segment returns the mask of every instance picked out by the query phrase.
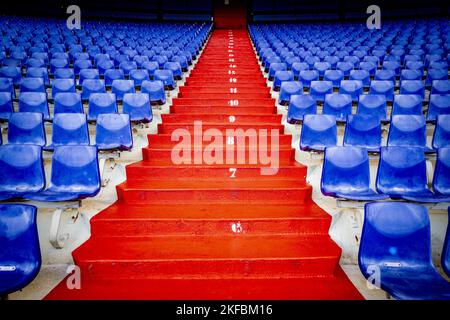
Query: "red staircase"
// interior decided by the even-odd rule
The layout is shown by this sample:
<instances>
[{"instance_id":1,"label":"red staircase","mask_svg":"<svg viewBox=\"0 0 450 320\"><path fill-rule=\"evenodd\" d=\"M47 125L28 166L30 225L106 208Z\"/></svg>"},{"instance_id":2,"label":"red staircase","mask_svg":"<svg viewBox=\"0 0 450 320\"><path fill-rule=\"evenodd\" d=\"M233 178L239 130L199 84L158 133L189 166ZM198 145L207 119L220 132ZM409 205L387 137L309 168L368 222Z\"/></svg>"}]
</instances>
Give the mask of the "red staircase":
<instances>
[{"instance_id":1,"label":"red staircase","mask_svg":"<svg viewBox=\"0 0 450 320\"><path fill-rule=\"evenodd\" d=\"M92 235L89 240L73 252L74 261L81 269L81 290L69 290L64 280L45 298L50 299L361 299L362 297L343 272L338 264L341 250L329 237L330 216L311 201L311 186L306 183L306 168L295 161L290 135L284 135L281 121L260 70L246 30L215 30L199 62L171 108L171 114L163 115L158 135L149 135L149 146L143 149L143 161L127 166L127 181L117 187L118 201L91 219ZM275 175L261 176L262 163L229 165L188 164L176 165L172 162L171 154L176 142L171 141L171 133L180 128L184 128L193 134L192 159L203 151L207 144L201 141L201 134L211 127L223 132L229 129L279 129L279 172ZM194 126L194 121L202 121L203 128L199 132ZM238 100L238 106L232 106L230 102ZM234 123L228 120L234 115ZM229 168L236 168L234 174Z\"/></svg>"}]
</instances>

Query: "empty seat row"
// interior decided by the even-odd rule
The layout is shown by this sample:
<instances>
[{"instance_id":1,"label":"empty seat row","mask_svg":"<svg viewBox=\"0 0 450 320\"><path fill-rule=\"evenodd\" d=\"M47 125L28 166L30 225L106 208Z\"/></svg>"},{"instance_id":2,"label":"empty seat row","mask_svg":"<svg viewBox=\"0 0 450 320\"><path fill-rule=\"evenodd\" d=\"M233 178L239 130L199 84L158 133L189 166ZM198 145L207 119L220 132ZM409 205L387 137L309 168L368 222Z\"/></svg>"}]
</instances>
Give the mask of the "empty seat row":
<instances>
[{"instance_id":1,"label":"empty seat row","mask_svg":"<svg viewBox=\"0 0 450 320\"><path fill-rule=\"evenodd\" d=\"M375 184L377 192L371 189L370 168L368 153L367 149L356 147L325 147L325 155L321 181L321 190L324 195L351 200L366 201L385 199L389 197L393 199L401 199L420 202L450 202L450 148L442 148L438 151L432 184L433 192L428 187L426 158L423 149L415 147L382 147L380 155L376 180Z\"/></svg>"},{"instance_id":2,"label":"empty seat row","mask_svg":"<svg viewBox=\"0 0 450 320\"><path fill-rule=\"evenodd\" d=\"M390 124L387 142L387 146L404 146L417 147L428 153L432 153L441 148L450 147L450 115L440 115L436 124L432 141L432 148L427 147L427 130L424 116L410 115L394 115ZM332 115L304 115L300 138L300 149L304 151L323 151L326 147L337 146L337 130L336 117ZM378 117L369 115L348 115L345 130L343 142L343 146L355 146L364 148L371 152L378 152L382 146L382 128Z\"/></svg>"},{"instance_id":3,"label":"empty seat row","mask_svg":"<svg viewBox=\"0 0 450 320\"><path fill-rule=\"evenodd\" d=\"M52 139L51 144L47 146L47 142L43 117L41 113L34 113L22 112L13 114L10 118L8 124L8 144L26 144L37 145L51 151L56 147L67 145L90 145L88 122L86 115L82 113L57 113L54 119L52 129ZM128 114L110 114L106 113L97 115L95 144L99 150L130 150L133 145L133 140L130 122L130 118Z\"/></svg>"},{"instance_id":4,"label":"empty seat row","mask_svg":"<svg viewBox=\"0 0 450 320\"><path fill-rule=\"evenodd\" d=\"M348 93L330 93L320 94L312 89L310 94L303 94L302 90L297 90L301 87L295 88L296 83L287 82L282 89L281 97L288 99L288 112L287 121L290 123L297 123L302 121L304 115L311 114L317 114L317 103L323 100L323 106L322 113L328 115L333 115L341 122L345 122L348 115L352 114L354 98ZM356 114L361 115L370 115L378 117L381 122L389 122L387 104L387 100L385 96L381 94L369 94L358 95ZM423 103L421 97L417 95L410 95L400 94L394 96L392 109L390 113L391 118L396 115L423 115ZM438 115L450 115L450 94L434 94L429 97L426 120L433 123ZM286 91L289 91L289 97L287 96Z\"/></svg>"},{"instance_id":5,"label":"empty seat row","mask_svg":"<svg viewBox=\"0 0 450 320\"><path fill-rule=\"evenodd\" d=\"M152 122L152 114L151 103L156 103L161 104L165 103L165 97L162 83L157 81L148 81L143 88L141 93L134 93L132 89L130 93L125 93L121 92L122 97L123 113L129 114L131 121ZM117 101L115 93L107 93L101 88L90 92L88 102L88 121L96 121L99 114L106 113L118 113ZM24 92L19 97L19 112L34 112L43 113L45 121L51 121L51 119L46 93ZM64 92L62 93L57 93L54 100L54 112L55 116L59 113L84 113L84 109L82 101L82 94L71 92ZM13 103L10 93L6 93L0 92L0 119L8 120L14 112Z\"/></svg>"}]
</instances>

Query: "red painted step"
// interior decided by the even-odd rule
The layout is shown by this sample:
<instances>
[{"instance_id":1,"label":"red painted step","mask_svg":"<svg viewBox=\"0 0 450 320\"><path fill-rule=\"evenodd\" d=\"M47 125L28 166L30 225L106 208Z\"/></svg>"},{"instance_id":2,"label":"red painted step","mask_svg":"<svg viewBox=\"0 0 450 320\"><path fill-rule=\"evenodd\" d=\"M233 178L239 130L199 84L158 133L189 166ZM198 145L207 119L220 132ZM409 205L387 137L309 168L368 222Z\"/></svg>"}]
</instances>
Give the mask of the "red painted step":
<instances>
[{"instance_id":1,"label":"red painted step","mask_svg":"<svg viewBox=\"0 0 450 320\"><path fill-rule=\"evenodd\" d=\"M76 264L82 268L82 290L69 290L64 280L48 295L47 299L337 299L363 299L339 266L341 250L328 236L331 217L311 200L312 188L306 181L306 167L296 162L291 135L286 135L266 81L262 74L246 31L233 31L234 41L230 42L227 30L216 30L210 38L197 64L170 108L171 115L162 115L162 124L158 125L158 135L148 135L149 146L143 149L143 160L126 167L127 181L117 186L118 201L91 219L91 238L72 253ZM279 131L279 167L268 175L261 174L269 164L258 157L254 163L209 164L207 158L203 158L213 136L218 140L214 155L221 155L229 146L227 137L218 134L239 128L245 130L274 129ZM172 151L179 141L172 141L172 132L190 132L192 141L191 162L178 164ZM234 137L233 161L239 151L248 161L250 152L262 151L259 146L244 145ZM193 123L198 120L202 122L202 128L195 130Z\"/></svg>"}]
</instances>

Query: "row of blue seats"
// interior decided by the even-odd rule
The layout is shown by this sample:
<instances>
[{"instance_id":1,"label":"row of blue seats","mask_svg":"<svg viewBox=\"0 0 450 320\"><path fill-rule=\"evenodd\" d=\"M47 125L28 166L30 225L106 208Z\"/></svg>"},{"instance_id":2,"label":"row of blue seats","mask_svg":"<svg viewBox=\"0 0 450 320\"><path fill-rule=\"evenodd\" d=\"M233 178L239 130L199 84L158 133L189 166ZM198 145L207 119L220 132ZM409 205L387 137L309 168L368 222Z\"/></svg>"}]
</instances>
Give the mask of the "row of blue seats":
<instances>
[{"instance_id":1,"label":"row of blue seats","mask_svg":"<svg viewBox=\"0 0 450 320\"><path fill-rule=\"evenodd\" d=\"M115 93L107 93L103 88L95 92L90 92L88 100L88 121L96 121L99 115L103 113L118 113L118 101L122 101L123 113L129 114L131 121L151 122L152 118L151 103L157 102L159 104L165 104L165 96L162 83L157 81L153 81L144 85L141 93L136 93L130 89L128 93L124 93L121 97L121 99L117 98ZM46 94L41 92L24 92L19 97L19 112L35 112L43 114L45 121L53 121L49 109L49 105ZM54 100L54 112L55 116L59 113L84 113L84 107L82 101L82 94L66 92L57 94ZM12 98L10 92L0 92L0 120L7 120L13 115L14 111Z\"/></svg>"},{"instance_id":2,"label":"row of blue seats","mask_svg":"<svg viewBox=\"0 0 450 320\"><path fill-rule=\"evenodd\" d=\"M365 214L358 259L360 269L362 273L372 284L380 287L396 299L405 300L450 300L450 284L436 269L432 261L430 219L426 207L417 204L393 202L376 202L365 204ZM450 278L450 207L449 211L449 221L440 261L442 268L446 275Z\"/></svg>"},{"instance_id":3,"label":"row of blue seats","mask_svg":"<svg viewBox=\"0 0 450 320\"><path fill-rule=\"evenodd\" d=\"M10 118L8 124L8 144L29 144L41 146L45 150L52 151L55 147L67 145L90 145L88 120L85 114L81 113L60 113L55 115L52 127L52 139L51 144L47 147L47 142L43 116L41 113L22 112L14 113ZM133 139L129 114L103 113L98 115L96 123L96 127L95 144L99 150L130 150L133 145ZM3 139L0 135L0 145Z\"/></svg>"},{"instance_id":4,"label":"row of blue seats","mask_svg":"<svg viewBox=\"0 0 450 320\"><path fill-rule=\"evenodd\" d=\"M423 116L411 115L394 115L390 124L387 142L387 146L403 146L416 147L427 153L432 153L441 148L450 147L450 115L440 115L436 124L432 141L432 148L427 147L427 129L425 120ZM337 124L335 115L304 115L300 138L300 149L304 151L323 151L326 147L337 146ZM378 117L370 115L358 115L348 115L346 123L343 141L343 146L355 146L364 148L371 152L378 152L382 146L382 129L380 121Z\"/></svg>"},{"instance_id":5,"label":"row of blue seats","mask_svg":"<svg viewBox=\"0 0 450 320\"><path fill-rule=\"evenodd\" d=\"M432 183L434 193L428 187L426 157L423 149L416 147L393 146L381 147L381 149L376 180L376 192L370 188L370 170L368 153L367 149L358 147L346 146L342 147L326 147L321 182L321 190L324 195L339 198L362 201L380 200L388 198L409 200L419 202L450 202L450 148L439 148Z\"/></svg>"},{"instance_id":6,"label":"row of blue seats","mask_svg":"<svg viewBox=\"0 0 450 320\"><path fill-rule=\"evenodd\" d=\"M335 116L339 122L345 122L348 115L352 115L352 109L354 102L357 105L356 114L377 116L381 122L389 122L390 118L388 117L386 96L381 94L360 94L356 100L344 89L339 93L335 93L317 94L316 90L312 89L310 94L304 94L301 86L296 83L284 82L280 94L280 104L285 106L288 102L288 108L287 121L290 123L297 123L302 121L304 115L311 114L317 114L317 106L320 101L323 106L322 113ZM399 94L394 96L390 117L397 115L423 115L423 99L418 95L411 95ZM426 120L433 123L439 115L450 115L450 94L432 94L427 105L427 112Z\"/></svg>"}]
</instances>

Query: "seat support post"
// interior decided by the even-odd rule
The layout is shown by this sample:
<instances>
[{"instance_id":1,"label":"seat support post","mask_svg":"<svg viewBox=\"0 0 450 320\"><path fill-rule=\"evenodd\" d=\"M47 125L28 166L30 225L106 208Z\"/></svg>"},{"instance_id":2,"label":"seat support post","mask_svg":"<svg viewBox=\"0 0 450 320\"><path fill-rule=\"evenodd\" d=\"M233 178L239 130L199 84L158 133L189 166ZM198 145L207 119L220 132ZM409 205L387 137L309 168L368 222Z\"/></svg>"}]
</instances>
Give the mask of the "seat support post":
<instances>
[{"instance_id":1,"label":"seat support post","mask_svg":"<svg viewBox=\"0 0 450 320\"><path fill-rule=\"evenodd\" d=\"M69 233L65 233L61 234L60 225L62 214L67 208L59 208L54 211L52 218L50 229L50 242L54 248L58 249L62 249L64 246L66 241L69 239L70 235ZM78 214L78 210L76 209L77 210L77 214Z\"/></svg>"}]
</instances>

